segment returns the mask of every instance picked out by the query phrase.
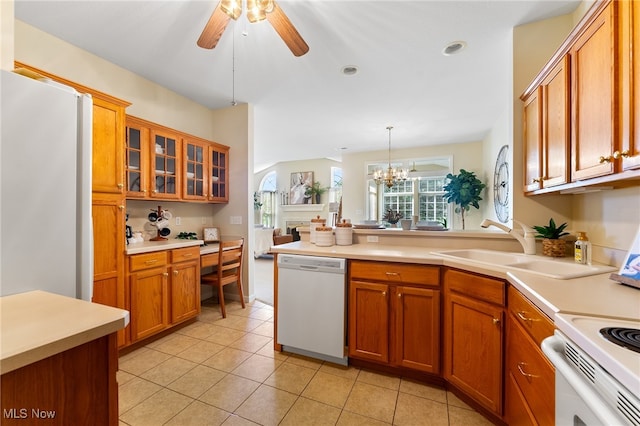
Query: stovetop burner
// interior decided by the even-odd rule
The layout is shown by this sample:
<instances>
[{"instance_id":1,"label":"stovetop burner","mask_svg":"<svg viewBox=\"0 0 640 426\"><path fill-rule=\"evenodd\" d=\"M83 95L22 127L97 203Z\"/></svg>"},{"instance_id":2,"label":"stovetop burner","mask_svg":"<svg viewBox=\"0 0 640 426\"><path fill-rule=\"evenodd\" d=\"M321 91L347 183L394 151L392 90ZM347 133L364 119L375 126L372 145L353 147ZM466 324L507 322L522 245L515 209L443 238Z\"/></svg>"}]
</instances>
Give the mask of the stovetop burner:
<instances>
[{"instance_id":1,"label":"stovetop burner","mask_svg":"<svg viewBox=\"0 0 640 426\"><path fill-rule=\"evenodd\" d=\"M619 327L608 327L600 329L601 335L611 342L636 352L640 353L640 329Z\"/></svg>"}]
</instances>

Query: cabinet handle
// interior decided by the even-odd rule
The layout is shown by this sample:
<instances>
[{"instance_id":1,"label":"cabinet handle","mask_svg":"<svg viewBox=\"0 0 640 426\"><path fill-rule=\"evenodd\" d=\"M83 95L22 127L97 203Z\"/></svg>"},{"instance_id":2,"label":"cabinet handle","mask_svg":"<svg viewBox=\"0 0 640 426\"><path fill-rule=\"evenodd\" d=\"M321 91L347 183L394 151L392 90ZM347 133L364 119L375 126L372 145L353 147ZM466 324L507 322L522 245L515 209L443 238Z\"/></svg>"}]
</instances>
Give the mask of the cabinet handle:
<instances>
[{"instance_id":1,"label":"cabinet handle","mask_svg":"<svg viewBox=\"0 0 640 426\"><path fill-rule=\"evenodd\" d=\"M528 378L536 378L540 376L532 374L531 374L524 371L523 367L526 366L526 363L522 362L518 362L517 367L519 372L524 376Z\"/></svg>"},{"instance_id":2,"label":"cabinet handle","mask_svg":"<svg viewBox=\"0 0 640 426\"><path fill-rule=\"evenodd\" d=\"M492 322L495 325L499 325L500 323L500 319L498 318L494 318L493 317Z\"/></svg>"},{"instance_id":3,"label":"cabinet handle","mask_svg":"<svg viewBox=\"0 0 640 426\"><path fill-rule=\"evenodd\" d=\"M517 316L523 321L533 322L535 321L539 321L539 319L530 318L525 316L525 312L523 311L519 311L518 313L517 311Z\"/></svg>"},{"instance_id":4,"label":"cabinet handle","mask_svg":"<svg viewBox=\"0 0 640 426\"><path fill-rule=\"evenodd\" d=\"M164 277L168 277L169 274L166 272L164 272L163 275Z\"/></svg>"},{"instance_id":5,"label":"cabinet handle","mask_svg":"<svg viewBox=\"0 0 640 426\"><path fill-rule=\"evenodd\" d=\"M618 159L622 157L624 158L628 158L630 157L629 150L624 150L622 151L616 151L613 153L613 157L614 159Z\"/></svg>"},{"instance_id":6,"label":"cabinet handle","mask_svg":"<svg viewBox=\"0 0 640 426\"><path fill-rule=\"evenodd\" d=\"M384 273L388 276L393 276L395 277L400 275L399 273L395 272L386 272Z\"/></svg>"},{"instance_id":7,"label":"cabinet handle","mask_svg":"<svg viewBox=\"0 0 640 426\"><path fill-rule=\"evenodd\" d=\"M174 276L176 276L180 273L176 270L173 271Z\"/></svg>"},{"instance_id":8,"label":"cabinet handle","mask_svg":"<svg viewBox=\"0 0 640 426\"><path fill-rule=\"evenodd\" d=\"M183 254L183 257L189 257L193 256L193 253L187 253Z\"/></svg>"},{"instance_id":9,"label":"cabinet handle","mask_svg":"<svg viewBox=\"0 0 640 426\"><path fill-rule=\"evenodd\" d=\"M615 156L611 155L606 157L604 156L600 156L599 159L599 163L602 164L606 162L607 163L609 163L613 161Z\"/></svg>"},{"instance_id":10,"label":"cabinet handle","mask_svg":"<svg viewBox=\"0 0 640 426\"><path fill-rule=\"evenodd\" d=\"M147 265L151 265L157 262L159 260L155 259L153 259L145 261L146 266Z\"/></svg>"}]
</instances>

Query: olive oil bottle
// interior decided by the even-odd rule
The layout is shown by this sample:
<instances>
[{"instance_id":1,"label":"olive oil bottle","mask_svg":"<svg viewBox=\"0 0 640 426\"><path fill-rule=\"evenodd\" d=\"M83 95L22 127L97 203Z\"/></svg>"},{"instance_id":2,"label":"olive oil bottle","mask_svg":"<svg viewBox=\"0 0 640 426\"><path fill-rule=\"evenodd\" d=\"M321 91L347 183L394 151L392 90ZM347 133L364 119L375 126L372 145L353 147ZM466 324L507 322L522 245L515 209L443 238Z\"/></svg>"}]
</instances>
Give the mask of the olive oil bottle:
<instances>
[{"instance_id":1,"label":"olive oil bottle","mask_svg":"<svg viewBox=\"0 0 640 426\"><path fill-rule=\"evenodd\" d=\"M576 263L591 265L591 244L586 235L586 232L577 232L577 239L574 248L574 258Z\"/></svg>"}]
</instances>

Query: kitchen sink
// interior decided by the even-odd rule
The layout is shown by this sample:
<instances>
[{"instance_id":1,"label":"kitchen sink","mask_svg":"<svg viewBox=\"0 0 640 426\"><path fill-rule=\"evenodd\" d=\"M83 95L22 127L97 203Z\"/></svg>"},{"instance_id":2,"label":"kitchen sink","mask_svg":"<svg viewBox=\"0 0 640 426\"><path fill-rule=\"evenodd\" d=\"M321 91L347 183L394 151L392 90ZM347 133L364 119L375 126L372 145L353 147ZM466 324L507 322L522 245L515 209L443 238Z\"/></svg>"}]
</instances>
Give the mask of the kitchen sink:
<instances>
[{"instance_id":1,"label":"kitchen sink","mask_svg":"<svg viewBox=\"0 0 640 426\"><path fill-rule=\"evenodd\" d=\"M462 249L460 250L451 250L435 252L433 253L441 256L457 260L463 260L485 265L503 267L508 270L518 270L525 271L557 279L569 279L616 271L615 267L597 264L589 265L583 265L575 263L572 258L551 258L540 256L498 251L475 249Z\"/></svg>"}]
</instances>

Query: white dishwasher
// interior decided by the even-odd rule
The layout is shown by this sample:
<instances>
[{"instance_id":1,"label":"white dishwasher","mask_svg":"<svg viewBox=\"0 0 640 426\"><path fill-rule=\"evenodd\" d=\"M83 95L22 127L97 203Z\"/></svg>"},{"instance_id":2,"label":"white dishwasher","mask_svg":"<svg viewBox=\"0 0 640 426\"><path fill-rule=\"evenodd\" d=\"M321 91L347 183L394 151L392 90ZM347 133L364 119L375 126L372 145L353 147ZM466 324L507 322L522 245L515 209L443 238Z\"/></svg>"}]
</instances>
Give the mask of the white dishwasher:
<instances>
[{"instance_id":1,"label":"white dishwasher","mask_svg":"<svg viewBox=\"0 0 640 426\"><path fill-rule=\"evenodd\" d=\"M283 346L283 350L344 365L348 363L346 344L346 281L345 277L346 265L345 259L311 256L279 254L277 264L278 269L277 314L277 342Z\"/></svg>"}]
</instances>

